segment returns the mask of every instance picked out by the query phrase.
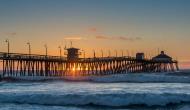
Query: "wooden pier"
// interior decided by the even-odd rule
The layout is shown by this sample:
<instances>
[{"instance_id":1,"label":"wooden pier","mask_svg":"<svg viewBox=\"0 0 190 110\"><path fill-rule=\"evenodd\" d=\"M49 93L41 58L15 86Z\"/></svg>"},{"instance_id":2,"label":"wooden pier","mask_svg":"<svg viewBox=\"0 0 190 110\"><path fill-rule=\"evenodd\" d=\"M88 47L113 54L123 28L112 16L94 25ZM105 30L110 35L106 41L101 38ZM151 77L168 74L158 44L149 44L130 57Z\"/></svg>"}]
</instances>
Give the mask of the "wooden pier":
<instances>
[{"instance_id":1,"label":"wooden pier","mask_svg":"<svg viewBox=\"0 0 190 110\"><path fill-rule=\"evenodd\" d=\"M67 57L54 56L40 55L30 54L10 53L0 52L0 60L2 64L3 74L2 72L1 77L23 76L48 76L52 77L57 76L69 76L73 75L77 76L78 75L82 76L93 75L101 75L122 74L131 73L152 72L164 72L175 71L179 69L178 66L178 62L173 60L169 61L161 61L150 59L139 59L132 57L127 56L119 57L102 57L86 58L82 58L70 59Z\"/></svg>"}]
</instances>

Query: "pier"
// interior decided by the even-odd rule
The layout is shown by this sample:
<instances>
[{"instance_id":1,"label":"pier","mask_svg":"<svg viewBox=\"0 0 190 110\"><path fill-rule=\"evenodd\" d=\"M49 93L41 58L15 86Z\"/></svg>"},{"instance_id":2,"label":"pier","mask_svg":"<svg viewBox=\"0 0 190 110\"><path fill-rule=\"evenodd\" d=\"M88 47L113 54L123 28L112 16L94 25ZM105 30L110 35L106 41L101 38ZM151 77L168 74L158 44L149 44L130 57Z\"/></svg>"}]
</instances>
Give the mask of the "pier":
<instances>
[{"instance_id":1,"label":"pier","mask_svg":"<svg viewBox=\"0 0 190 110\"><path fill-rule=\"evenodd\" d=\"M32 54L10 53L4 52L0 52L0 61L2 64L3 74L2 72L1 77L23 76L48 76L52 77L59 76L75 76L79 75L81 76L98 75L96 76L103 75L119 74L134 73L140 73L147 72L145 73L160 72L171 72L179 70L178 65L178 61L170 59L170 57L164 58L160 58L163 56L167 56L163 53L162 53L156 57L155 57L151 59L145 59L143 53L138 53L137 52L136 57L125 56L117 57L118 56L113 57L107 56L109 57L95 57L95 56L91 58L79 58L80 53L78 48L70 48L66 49L67 53L66 52L67 57L57 56L42 55Z\"/></svg>"}]
</instances>

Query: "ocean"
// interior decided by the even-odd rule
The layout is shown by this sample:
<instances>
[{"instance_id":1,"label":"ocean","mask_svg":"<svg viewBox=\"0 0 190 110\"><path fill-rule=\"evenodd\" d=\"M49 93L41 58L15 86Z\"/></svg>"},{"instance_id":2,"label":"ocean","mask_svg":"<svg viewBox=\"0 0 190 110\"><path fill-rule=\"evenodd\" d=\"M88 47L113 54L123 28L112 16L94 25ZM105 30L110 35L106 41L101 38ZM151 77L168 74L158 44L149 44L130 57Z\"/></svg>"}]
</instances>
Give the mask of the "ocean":
<instances>
[{"instance_id":1,"label":"ocean","mask_svg":"<svg viewBox=\"0 0 190 110\"><path fill-rule=\"evenodd\" d=\"M110 83L100 82L93 82L85 81L87 82L77 81L68 81L58 80L56 81L34 81L36 82L28 81L20 81L8 82L4 81L0 82L0 110L190 110L190 83L169 83L165 82L145 83L121 82L114 82Z\"/></svg>"}]
</instances>

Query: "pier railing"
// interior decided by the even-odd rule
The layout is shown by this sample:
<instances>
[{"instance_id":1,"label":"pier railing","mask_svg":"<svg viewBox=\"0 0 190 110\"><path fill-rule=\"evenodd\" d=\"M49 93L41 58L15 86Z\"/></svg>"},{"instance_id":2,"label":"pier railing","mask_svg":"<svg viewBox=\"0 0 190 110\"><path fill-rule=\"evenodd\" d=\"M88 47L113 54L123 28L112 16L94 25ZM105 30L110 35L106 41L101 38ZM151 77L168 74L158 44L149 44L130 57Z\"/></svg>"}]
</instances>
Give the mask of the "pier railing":
<instances>
[{"instance_id":1,"label":"pier railing","mask_svg":"<svg viewBox=\"0 0 190 110\"><path fill-rule=\"evenodd\" d=\"M65 57L55 56L51 56L47 55L49 56L44 55L32 54L28 54L14 53L8 53L0 52L0 59L10 59L15 60L19 59L26 60L60 60L58 61L62 60L60 61L66 61L67 58Z\"/></svg>"}]
</instances>

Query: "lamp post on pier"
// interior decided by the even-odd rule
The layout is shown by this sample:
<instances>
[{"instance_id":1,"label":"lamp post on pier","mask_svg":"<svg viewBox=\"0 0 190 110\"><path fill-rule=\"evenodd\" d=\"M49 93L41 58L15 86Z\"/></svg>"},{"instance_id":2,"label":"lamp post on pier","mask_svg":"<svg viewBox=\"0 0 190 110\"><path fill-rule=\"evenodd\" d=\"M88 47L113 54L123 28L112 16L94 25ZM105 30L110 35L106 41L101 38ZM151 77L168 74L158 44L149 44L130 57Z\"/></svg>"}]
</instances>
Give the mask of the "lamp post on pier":
<instances>
[{"instance_id":1,"label":"lamp post on pier","mask_svg":"<svg viewBox=\"0 0 190 110\"><path fill-rule=\"evenodd\" d=\"M101 50L101 53L103 59L103 50Z\"/></svg>"},{"instance_id":2,"label":"lamp post on pier","mask_svg":"<svg viewBox=\"0 0 190 110\"><path fill-rule=\"evenodd\" d=\"M117 58L117 50L115 50L115 55Z\"/></svg>"},{"instance_id":3,"label":"lamp post on pier","mask_svg":"<svg viewBox=\"0 0 190 110\"><path fill-rule=\"evenodd\" d=\"M7 44L7 52L9 55L10 51L10 44L8 39L5 40L5 41Z\"/></svg>"},{"instance_id":4,"label":"lamp post on pier","mask_svg":"<svg viewBox=\"0 0 190 110\"><path fill-rule=\"evenodd\" d=\"M93 50L94 58L96 57L95 50Z\"/></svg>"},{"instance_id":5,"label":"lamp post on pier","mask_svg":"<svg viewBox=\"0 0 190 110\"><path fill-rule=\"evenodd\" d=\"M29 57L31 54L31 46L30 42L27 42L28 47L29 51Z\"/></svg>"},{"instance_id":6,"label":"lamp post on pier","mask_svg":"<svg viewBox=\"0 0 190 110\"><path fill-rule=\"evenodd\" d=\"M62 56L62 50L61 46L57 47L59 48L60 59Z\"/></svg>"},{"instance_id":7,"label":"lamp post on pier","mask_svg":"<svg viewBox=\"0 0 190 110\"><path fill-rule=\"evenodd\" d=\"M48 49L47 44L45 44L44 46L45 48L46 56L47 58L47 47Z\"/></svg>"},{"instance_id":8,"label":"lamp post on pier","mask_svg":"<svg viewBox=\"0 0 190 110\"><path fill-rule=\"evenodd\" d=\"M108 51L108 57L112 56L111 55L111 53L109 49Z\"/></svg>"}]
</instances>

